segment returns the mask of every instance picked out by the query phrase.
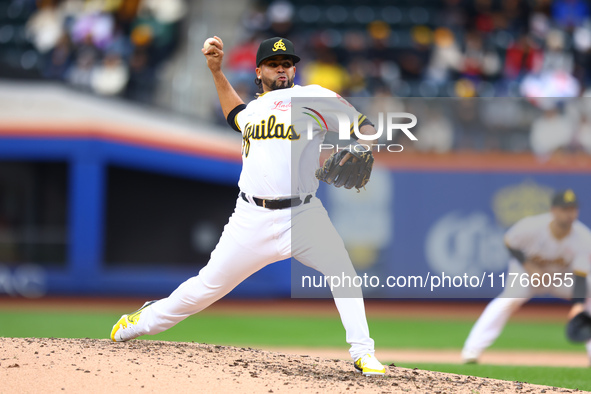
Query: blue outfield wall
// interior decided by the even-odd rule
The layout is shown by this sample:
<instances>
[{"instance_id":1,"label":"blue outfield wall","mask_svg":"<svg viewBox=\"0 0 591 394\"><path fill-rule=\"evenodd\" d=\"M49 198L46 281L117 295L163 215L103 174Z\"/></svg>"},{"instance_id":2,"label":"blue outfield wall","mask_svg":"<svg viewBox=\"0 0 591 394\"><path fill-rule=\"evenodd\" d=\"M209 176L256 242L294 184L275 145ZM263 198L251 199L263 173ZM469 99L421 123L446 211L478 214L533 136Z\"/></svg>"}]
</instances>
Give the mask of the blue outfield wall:
<instances>
[{"instance_id":1,"label":"blue outfield wall","mask_svg":"<svg viewBox=\"0 0 591 394\"><path fill-rule=\"evenodd\" d=\"M501 290L499 275L505 271L508 257L503 244L503 234L509 226L522 216L547 210L552 190L573 188L582 202L580 220L591 226L591 182L588 174L521 172L496 172L476 173L464 171L403 171L387 170L377 167L366 191L362 193L321 185L318 194L327 208L335 226L342 236L359 273L377 277L383 282L390 276L420 276L429 286L368 287L364 290L366 297L391 298L486 298L496 296ZM197 274L199 269L159 267L146 268L112 267L106 268L104 262L106 167L112 165L224 184L236 185L241 167L241 163L97 139L3 138L0 142L0 160L66 161L69 165L68 251L66 269L39 268L33 261L25 267L0 268L0 293L37 295L42 294L164 296L189 277ZM315 297L328 295L326 289L309 289L297 295L292 291L294 275L316 274L286 261L268 266L238 286L230 295L234 297ZM493 275L493 286L431 288L430 276L474 276Z\"/></svg>"},{"instance_id":2,"label":"blue outfield wall","mask_svg":"<svg viewBox=\"0 0 591 394\"><path fill-rule=\"evenodd\" d=\"M509 226L522 217L548 210L550 197L553 190L572 188L582 202L580 221L591 226L591 205L584 203L591 200L591 184L589 175L513 173L440 173L430 172L420 173L406 172L392 174L392 184L394 188L393 229L392 241L382 249L376 264L383 269L380 275L418 275L426 279L428 275L462 276L485 278L485 282L474 280L472 284L431 288L431 280L426 288L387 289L378 296L440 298L450 297L467 298L474 297L487 298L496 296L503 288L500 275L506 271L509 256L504 246L503 236ZM506 276L504 286L509 284Z\"/></svg>"},{"instance_id":3,"label":"blue outfield wall","mask_svg":"<svg viewBox=\"0 0 591 394\"><path fill-rule=\"evenodd\" d=\"M69 164L68 223L69 234L66 269L44 268L32 262L16 267L6 268L0 263L0 293L15 295L36 296L44 294L81 295L127 295L164 296L188 278L198 273L198 269L169 269L164 262L162 268L129 269L122 261L122 268L105 268L103 259L104 246L106 167L112 165L195 179L209 182L236 185L241 167L240 163L95 139L77 139L1 138L0 143L0 160L39 161L65 161ZM284 263L268 267L255 275L236 289L232 295L243 297L289 296L289 276L285 276L288 264Z\"/></svg>"},{"instance_id":4,"label":"blue outfield wall","mask_svg":"<svg viewBox=\"0 0 591 394\"><path fill-rule=\"evenodd\" d=\"M504 234L511 225L523 217L549 211L551 194L556 190L572 188L581 200L580 220L586 225L591 226L591 177L587 174L579 174L524 172L494 172L476 173L465 171L387 171L378 169L366 190L358 193L321 185L320 194L334 224L343 238L359 276L363 278L364 296L371 298L470 299L479 298L486 299L493 298L512 283L517 288L521 279L507 276L509 256L504 245ZM311 270L295 264L292 268L292 296L297 298L329 297L330 293L324 288L315 288L301 278L318 274Z\"/></svg>"}]
</instances>

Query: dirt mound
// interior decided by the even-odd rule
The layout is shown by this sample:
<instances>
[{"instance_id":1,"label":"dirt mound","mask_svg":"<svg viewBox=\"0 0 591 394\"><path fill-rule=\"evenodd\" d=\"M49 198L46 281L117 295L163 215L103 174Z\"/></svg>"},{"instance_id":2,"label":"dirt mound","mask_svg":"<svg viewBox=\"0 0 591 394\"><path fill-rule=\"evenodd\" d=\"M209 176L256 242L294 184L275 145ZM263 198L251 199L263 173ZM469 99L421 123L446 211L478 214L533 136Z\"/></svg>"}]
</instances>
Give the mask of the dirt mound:
<instances>
[{"instance_id":1,"label":"dirt mound","mask_svg":"<svg viewBox=\"0 0 591 394\"><path fill-rule=\"evenodd\" d=\"M380 378L368 378L354 372L351 362L335 359L325 359L304 355L292 355L253 349L202 344L138 340L127 343L113 343L108 340L82 339L0 338L0 392L69 392L106 393L130 391L149 392L180 392L299 393L303 392L336 393L350 392L379 393L392 392L473 393L525 392L538 393L563 390L517 382L511 382L387 366L387 376Z\"/></svg>"}]
</instances>

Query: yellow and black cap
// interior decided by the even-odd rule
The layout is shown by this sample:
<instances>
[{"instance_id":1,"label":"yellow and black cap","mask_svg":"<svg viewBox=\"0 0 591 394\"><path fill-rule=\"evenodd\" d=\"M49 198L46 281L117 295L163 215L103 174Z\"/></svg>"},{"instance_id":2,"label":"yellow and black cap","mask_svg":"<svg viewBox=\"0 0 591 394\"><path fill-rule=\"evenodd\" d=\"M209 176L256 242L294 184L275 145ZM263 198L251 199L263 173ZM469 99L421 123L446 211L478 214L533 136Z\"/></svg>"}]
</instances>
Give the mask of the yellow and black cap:
<instances>
[{"instance_id":1,"label":"yellow and black cap","mask_svg":"<svg viewBox=\"0 0 591 394\"><path fill-rule=\"evenodd\" d=\"M573 207L578 208L579 205L577 197L571 188L567 190L559 191L553 196L551 205L561 207Z\"/></svg>"},{"instance_id":2,"label":"yellow and black cap","mask_svg":"<svg viewBox=\"0 0 591 394\"><path fill-rule=\"evenodd\" d=\"M290 56L293 60L294 64L300 61L300 57L295 54L293 43L287 39L279 37L275 37L266 40L261 43L258 49L256 57L256 64L258 68L262 61L268 58L279 55L283 55Z\"/></svg>"}]
</instances>

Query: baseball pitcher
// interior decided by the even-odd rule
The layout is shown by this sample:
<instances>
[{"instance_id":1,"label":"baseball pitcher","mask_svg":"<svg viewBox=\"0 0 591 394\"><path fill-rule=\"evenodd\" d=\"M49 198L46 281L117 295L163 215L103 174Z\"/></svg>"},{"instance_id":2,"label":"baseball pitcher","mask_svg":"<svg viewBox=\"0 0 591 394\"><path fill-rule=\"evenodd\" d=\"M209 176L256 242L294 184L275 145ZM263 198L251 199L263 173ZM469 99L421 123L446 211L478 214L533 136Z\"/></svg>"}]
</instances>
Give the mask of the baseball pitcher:
<instances>
[{"instance_id":1,"label":"baseball pitcher","mask_svg":"<svg viewBox=\"0 0 591 394\"><path fill-rule=\"evenodd\" d=\"M338 120L330 115L323 116L325 127L315 126L312 137L307 139L307 132L297 128L295 124L306 119L307 115L298 113L291 108L292 97L333 98L337 110L357 120L359 131L364 134L374 134L375 130L369 120L334 92L316 85L298 86L293 83L299 58L289 40L278 37L266 40L260 44L256 57L256 82L262 89L262 93L247 105L242 101L221 70L223 55L223 42L218 36L207 40L202 50L212 75L224 115L232 128L243 135L242 154L243 166L238 185L240 189L235 209L207 265L195 276L182 283L169 297L147 303L138 311L121 317L112 329L111 337L114 342L128 341L142 335L159 333L175 325L187 317L200 311L225 295L250 275L273 262L292 257L326 275L341 273L355 275L354 269L340 237L333 226L320 200L315 196L319 179L341 186L361 188L369 179L373 158L370 152L350 149L319 170L319 146L326 131L338 131ZM333 291L333 296L345 330L355 370L367 376L385 374L385 367L374 357L374 342L370 336L361 292L358 288L354 296L340 297Z\"/></svg>"}]
</instances>

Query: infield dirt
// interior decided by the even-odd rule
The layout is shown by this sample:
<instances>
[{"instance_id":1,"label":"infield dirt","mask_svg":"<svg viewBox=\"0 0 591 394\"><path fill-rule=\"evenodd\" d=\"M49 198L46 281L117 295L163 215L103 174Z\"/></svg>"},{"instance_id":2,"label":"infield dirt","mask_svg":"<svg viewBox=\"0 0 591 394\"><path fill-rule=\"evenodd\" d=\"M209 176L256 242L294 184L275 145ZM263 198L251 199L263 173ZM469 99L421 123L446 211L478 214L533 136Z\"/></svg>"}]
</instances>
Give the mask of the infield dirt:
<instances>
[{"instance_id":1,"label":"infield dirt","mask_svg":"<svg viewBox=\"0 0 591 394\"><path fill-rule=\"evenodd\" d=\"M576 391L528 384L410 369L388 366L385 377L365 377L355 373L351 362L338 359L329 359L305 355L295 355L253 349L203 344L138 340L125 343L113 343L107 339L0 338L0 393L39 393L70 392L81 393L145 392L272 393L337 393L352 392L375 393L405 392L454 393L495 393L514 392L543 393Z\"/></svg>"}]
</instances>

